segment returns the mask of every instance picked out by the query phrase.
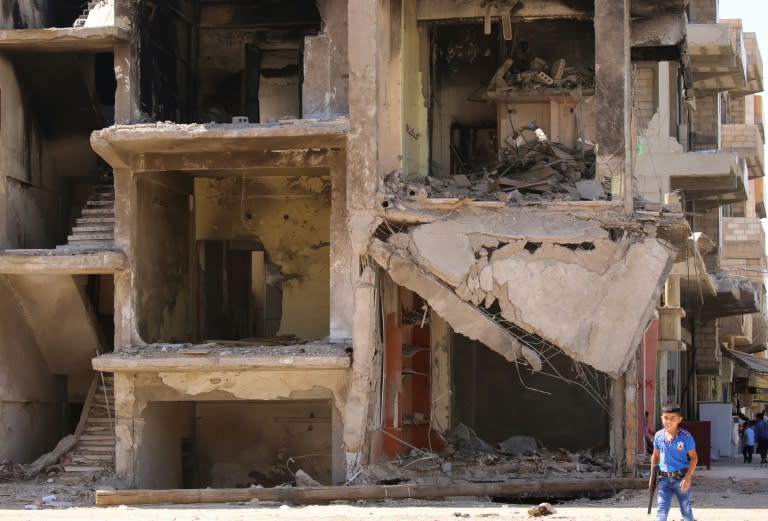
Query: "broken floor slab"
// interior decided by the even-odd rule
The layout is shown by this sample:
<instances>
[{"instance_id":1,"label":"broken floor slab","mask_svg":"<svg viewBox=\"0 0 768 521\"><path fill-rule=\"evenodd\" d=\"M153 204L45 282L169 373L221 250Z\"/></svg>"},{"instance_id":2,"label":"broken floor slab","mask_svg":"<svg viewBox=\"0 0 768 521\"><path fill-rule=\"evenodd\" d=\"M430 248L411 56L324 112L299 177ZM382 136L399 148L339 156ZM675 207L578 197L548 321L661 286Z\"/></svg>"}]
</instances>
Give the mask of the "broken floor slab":
<instances>
[{"instance_id":1,"label":"broken floor slab","mask_svg":"<svg viewBox=\"0 0 768 521\"><path fill-rule=\"evenodd\" d=\"M53 249L47 250L27 249L25 250L0 250L0 273L13 274L31 274L36 273L59 274L108 274L126 270L128 266L127 257L122 251L114 250Z\"/></svg>"},{"instance_id":2,"label":"broken floor slab","mask_svg":"<svg viewBox=\"0 0 768 521\"><path fill-rule=\"evenodd\" d=\"M402 250L398 250L390 245L378 240L373 240L370 252L376 262L387 271L395 282L415 292L422 298L457 332L471 339L478 340L512 362L522 357L536 370L540 370L542 366L541 359L534 350L521 345L511 334L478 308L471 306L460 298L438 279L414 263Z\"/></svg>"},{"instance_id":3,"label":"broken floor slab","mask_svg":"<svg viewBox=\"0 0 768 521\"><path fill-rule=\"evenodd\" d=\"M121 371L142 372L176 372L210 370L238 370L255 369L270 370L293 369L348 369L351 365L351 345L344 343L334 343L314 342L305 344L286 346L264 346L232 347L210 343L194 345L190 344L155 344L139 347L129 347L116 352L102 355L93 359L93 367L97 370L111 372Z\"/></svg>"},{"instance_id":4,"label":"broken floor slab","mask_svg":"<svg viewBox=\"0 0 768 521\"><path fill-rule=\"evenodd\" d=\"M448 305L448 294L493 323L480 307L490 308L498 303L503 318L559 347L572 358L613 376L623 373L651 317L665 279L672 266L675 253L658 239L639 236L612 240L610 232L600 220L551 211L514 208L488 209L466 207L451 213L436 221L411 228L409 241L398 235L394 242L406 250L374 240L372 254L397 282L420 294L458 331L472 321L472 313L458 313L450 316L436 306L455 308L457 304ZM425 288L417 286L429 279L431 298L423 294Z\"/></svg>"}]
</instances>

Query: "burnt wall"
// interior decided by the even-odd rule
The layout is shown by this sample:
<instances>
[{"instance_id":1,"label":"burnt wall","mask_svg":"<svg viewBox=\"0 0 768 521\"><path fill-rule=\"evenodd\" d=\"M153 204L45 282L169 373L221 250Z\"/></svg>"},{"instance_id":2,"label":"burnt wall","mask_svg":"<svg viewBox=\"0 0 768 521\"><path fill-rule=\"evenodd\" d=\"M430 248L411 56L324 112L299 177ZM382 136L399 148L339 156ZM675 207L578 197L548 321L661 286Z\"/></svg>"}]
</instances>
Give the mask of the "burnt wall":
<instances>
[{"instance_id":1,"label":"burnt wall","mask_svg":"<svg viewBox=\"0 0 768 521\"><path fill-rule=\"evenodd\" d=\"M436 25L432 30L432 39L437 48L431 109L431 157L434 165L439 170L432 175L448 175L450 171L451 154L450 150L452 126L474 127L496 129L496 105L477 101L484 90L483 86L494 74L498 66L498 44L497 27L489 37L483 34L482 24L460 24L450 26Z\"/></svg>"},{"instance_id":2,"label":"burnt wall","mask_svg":"<svg viewBox=\"0 0 768 521\"><path fill-rule=\"evenodd\" d=\"M45 23L45 14L46 8L49 4L48 0L0 0L0 28L5 29L26 29L43 27Z\"/></svg>"},{"instance_id":3,"label":"burnt wall","mask_svg":"<svg viewBox=\"0 0 768 521\"><path fill-rule=\"evenodd\" d=\"M191 0L147 0L139 3L138 10L140 109L152 119L173 121L183 123L188 121L189 117L190 92L193 31L195 20L195 3Z\"/></svg>"},{"instance_id":4,"label":"burnt wall","mask_svg":"<svg viewBox=\"0 0 768 521\"><path fill-rule=\"evenodd\" d=\"M138 175L138 196L137 210L138 218L135 256L136 260L135 275L138 298L137 311L139 330L143 339L149 342L178 342L192 340L196 327L192 310L192 297L190 267L192 232L191 204L192 182L191 177L172 173Z\"/></svg>"},{"instance_id":5,"label":"burnt wall","mask_svg":"<svg viewBox=\"0 0 768 521\"><path fill-rule=\"evenodd\" d=\"M199 34L196 52L196 121L205 122L214 121L223 123L230 122L233 116L247 116L251 122L273 121L284 116L301 117L302 66L304 37L318 34L321 25L320 16L314 0L260 0L247 3L237 2L209 2L204 0L200 3ZM329 29L336 31L336 24ZM346 74L343 70L335 74Z\"/></svg>"},{"instance_id":6,"label":"burnt wall","mask_svg":"<svg viewBox=\"0 0 768 521\"><path fill-rule=\"evenodd\" d=\"M507 362L503 357L480 343L457 334L454 336L453 383L453 424L463 423L474 429L481 438L494 445L514 435L534 436L551 450L562 447L571 450L581 450L589 448L604 449L608 447L609 422L608 414L582 389L547 376L531 373L523 367L518 371L513 363ZM559 355L552 359L555 368L564 375L572 375L572 362L567 356Z\"/></svg>"},{"instance_id":7,"label":"burnt wall","mask_svg":"<svg viewBox=\"0 0 768 521\"><path fill-rule=\"evenodd\" d=\"M0 113L0 155L4 159L0 163L0 248L37 248L52 247L65 241L67 229L66 209L67 194L60 176L69 162L56 162L56 142L46 135L44 126L38 120L37 113L28 101L31 94L27 82L22 82L23 77L11 61L0 59L0 105L3 109ZM60 159L72 159L74 146L64 153Z\"/></svg>"},{"instance_id":8,"label":"burnt wall","mask_svg":"<svg viewBox=\"0 0 768 521\"><path fill-rule=\"evenodd\" d=\"M297 171L286 170L284 175L259 176L257 172L246 173L241 177L195 180L196 219L196 240L233 241L254 240L260 242L271 267L267 277L267 287L279 287L282 293L282 311L278 334L293 334L310 341L328 336L330 315L330 239L331 183L327 173L327 169L304 169ZM273 172L278 169L262 169ZM295 176L291 174L313 174Z\"/></svg>"}]
</instances>

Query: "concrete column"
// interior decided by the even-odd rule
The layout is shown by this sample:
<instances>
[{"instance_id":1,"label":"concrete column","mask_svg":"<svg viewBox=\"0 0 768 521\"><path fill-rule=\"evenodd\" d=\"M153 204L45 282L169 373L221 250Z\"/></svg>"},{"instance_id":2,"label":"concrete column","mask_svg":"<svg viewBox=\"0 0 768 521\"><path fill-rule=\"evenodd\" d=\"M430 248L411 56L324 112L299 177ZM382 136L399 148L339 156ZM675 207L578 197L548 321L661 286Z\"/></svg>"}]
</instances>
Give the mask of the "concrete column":
<instances>
[{"instance_id":1,"label":"concrete column","mask_svg":"<svg viewBox=\"0 0 768 521\"><path fill-rule=\"evenodd\" d=\"M667 280L665 287L665 297L666 307L680 307L680 276L670 276Z\"/></svg>"},{"instance_id":2,"label":"concrete column","mask_svg":"<svg viewBox=\"0 0 768 521\"><path fill-rule=\"evenodd\" d=\"M432 427L443 432L451 428L452 411L451 406L452 402L451 397L452 390L451 381L451 373L452 333L448 323L433 311L430 318L431 350L431 403Z\"/></svg>"},{"instance_id":3,"label":"concrete column","mask_svg":"<svg viewBox=\"0 0 768 521\"><path fill-rule=\"evenodd\" d=\"M336 339L347 339L352 338L353 297L354 293L353 279L356 269L357 256L353 254L348 226L347 198L346 155L345 151L334 151L329 153L329 162L331 180L330 279L330 337Z\"/></svg>"},{"instance_id":4,"label":"concrete column","mask_svg":"<svg viewBox=\"0 0 768 521\"><path fill-rule=\"evenodd\" d=\"M379 67L380 25L389 1L358 0L348 3L348 22L355 30L351 32L349 43L349 103L350 125L347 144L347 205L350 239L350 254L355 260L366 255L370 239L376 225L376 195L379 184L379 156L378 151L380 103L378 93ZM366 438L369 434L367 430L373 362L376 338L375 274L371 268L366 268L360 276L356 261L352 262L349 274L354 293L352 323L354 359L350 380L350 388L345 417L344 436L348 475L360 462Z\"/></svg>"},{"instance_id":5,"label":"concrete column","mask_svg":"<svg viewBox=\"0 0 768 521\"><path fill-rule=\"evenodd\" d=\"M670 62L658 62L657 75L658 105L657 110L659 114L662 137L669 137L670 122L672 117L671 108L670 91L671 93Z\"/></svg>"},{"instance_id":6,"label":"concrete column","mask_svg":"<svg viewBox=\"0 0 768 521\"><path fill-rule=\"evenodd\" d=\"M625 462L625 421L627 421L625 414L626 403L625 400L625 387L626 383L625 376L623 375L612 380L609 402L611 416L610 423L610 453L615 465L614 471L619 472L622 468Z\"/></svg>"},{"instance_id":7,"label":"concrete column","mask_svg":"<svg viewBox=\"0 0 768 521\"><path fill-rule=\"evenodd\" d=\"M373 0L360 0L348 3L349 26L356 29L350 34L349 51L349 99L350 127L347 148L347 170L350 174L347 180L347 195L352 249L359 256L366 252L376 218L376 194L379 183L379 164L378 143L379 133L378 60L379 48L380 2Z\"/></svg>"},{"instance_id":8,"label":"concrete column","mask_svg":"<svg viewBox=\"0 0 768 521\"><path fill-rule=\"evenodd\" d=\"M136 460L136 444L134 428L135 400L136 402L134 373L116 372L114 376L115 420L115 440L116 446L115 465L116 475L120 478L128 481L129 486L136 487L136 470L135 466Z\"/></svg>"},{"instance_id":9,"label":"concrete column","mask_svg":"<svg viewBox=\"0 0 768 521\"><path fill-rule=\"evenodd\" d=\"M346 453L347 474L350 478L356 467L363 463L361 456L368 435L368 422L371 384L373 376L373 361L376 344L376 306L375 273L371 267L365 269L355 289L354 297L353 336L354 354L350 382L349 395L346 406L343 437Z\"/></svg>"},{"instance_id":10,"label":"concrete column","mask_svg":"<svg viewBox=\"0 0 768 521\"><path fill-rule=\"evenodd\" d=\"M117 45L114 50L114 67L117 84L115 96L115 124L126 124L138 120L140 111L139 104L138 60L134 45Z\"/></svg>"},{"instance_id":11,"label":"concrete column","mask_svg":"<svg viewBox=\"0 0 768 521\"><path fill-rule=\"evenodd\" d=\"M632 211L631 137L630 132L631 97L630 84L631 77L630 34L630 0L595 0L595 10L594 23L595 35L596 109L599 116L597 130L598 151L597 156L597 177L601 180L610 177L613 197L616 202L623 198L625 210L629 215Z\"/></svg>"},{"instance_id":12,"label":"concrete column","mask_svg":"<svg viewBox=\"0 0 768 521\"><path fill-rule=\"evenodd\" d=\"M114 170L115 196L115 245L125 253L128 259L129 269L123 272L118 272L115 276L114 314L115 328L114 347L118 350L133 345L144 345L143 341L138 334L136 314L136 293L134 285L134 273L135 259L134 248L137 230L137 191L136 174L127 170Z\"/></svg>"},{"instance_id":13,"label":"concrete column","mask_svg":"<svg viewBox=\"0 0 768 521\"><path fill-rule=\"evenodd\" d=\"M642 427L638 425L637 396L638 387L637 376L637 358L633 357L624 376L624 399L625 403L624 412L625 417L624 444L625 451L624 462L627 467L631 469L637 464L637 441L639 432Z\"/></svg>"}]
</instances>

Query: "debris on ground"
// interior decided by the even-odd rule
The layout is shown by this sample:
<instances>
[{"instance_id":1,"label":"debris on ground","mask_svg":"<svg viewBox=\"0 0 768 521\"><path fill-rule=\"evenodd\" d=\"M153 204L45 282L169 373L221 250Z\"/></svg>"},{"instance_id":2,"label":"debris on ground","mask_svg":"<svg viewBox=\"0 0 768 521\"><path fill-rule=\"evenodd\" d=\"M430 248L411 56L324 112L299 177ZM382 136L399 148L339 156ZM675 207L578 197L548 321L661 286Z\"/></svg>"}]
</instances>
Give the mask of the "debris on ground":
<instances>
[{"instance_id":1,"label":"debris on ground","mask_svg":"<svg viewBox=\"0 0 768 521\"><path fill-rule=\"evenodd\" d=\"M528 514L533 517L537 517L555 514L556 510L550 503L545 502L533 507L528 510Z\"/></svg>"},{"instance_id":2,"label":"debris on ground","mask_svg":"<svg viewBox=\"0 0 768 521\"><path fill-rule=\"evenodd\" d=\"M447 446L436 452L419 449L384 462L369 465L363 468L350 484L358 485L369 484L438 484L482 482L502 482L516 478L541 479L604 478L611 477L613 470L608 452L595 453L589 450L576 453L563 449L548 450L539 440L532 437L519 435L511 436L498 444L498 449L478 436L475 431L464 424L460 424L443 434Z\"/></svg>"}]
</instances>

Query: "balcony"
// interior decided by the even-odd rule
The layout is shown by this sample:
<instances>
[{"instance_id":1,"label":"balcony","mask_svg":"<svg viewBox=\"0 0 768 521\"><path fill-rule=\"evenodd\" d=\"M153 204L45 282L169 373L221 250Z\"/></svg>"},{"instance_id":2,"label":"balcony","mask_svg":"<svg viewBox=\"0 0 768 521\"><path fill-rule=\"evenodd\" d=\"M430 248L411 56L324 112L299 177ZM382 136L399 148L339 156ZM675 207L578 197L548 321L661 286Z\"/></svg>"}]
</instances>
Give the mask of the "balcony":
<instances>
[{"instance_id":1,"label":"balcony","mask_svg":"<svg viewBox=\"0 0 768 521\"><path fill-rule=\"evenodd\" d=\"M696 94L702 94L728 90L743 90L747 88L746 74L747 66L747 55L740 24L720 23L716 24L687 24L687 56L693 78L693 88Z\"/></svg>"},{"instance_id":2,"label":"balcony","mask_svg":"<svg viewBox=\"0 0 768 521\"><path fill-rule=\"evenodd\" d=\"M695 203L698 210L747 200L748 181L745 168L736 153L711 151L699 152L683 152L678 143L673 147L659 147L647 140L641 138L641 145L644 153L636 155L634 163L639 192L650 201L659 203L662 195L677 190L684 191L686 200Z\"/></svg>"},{"instance_id":3,"label":"balcony","mask_svg":"<svg viewBox=\"0 0 768 521\"><path fill-rule=\"evenodd\" d=\"M721 126L721 150L738 153L739 157L746 161L748 173L748 178L752 179L764 176L764 156L763 139L759 125L735 124L727 124Z\"/></svg>"},{"instance_id":4,"label":"balcony","mask_svg":"<svg viewBox=\"0 0 768 521\"><path fill-rule=\"evenodd\" d=\"M747 65L746 76L746 84L744 89L736 89L730 93L734 96L744 96L759 93L763 91L763 63L755 32L743 33L743 39L746 51L746 61Z\"/></svg>"}]
</instances>

